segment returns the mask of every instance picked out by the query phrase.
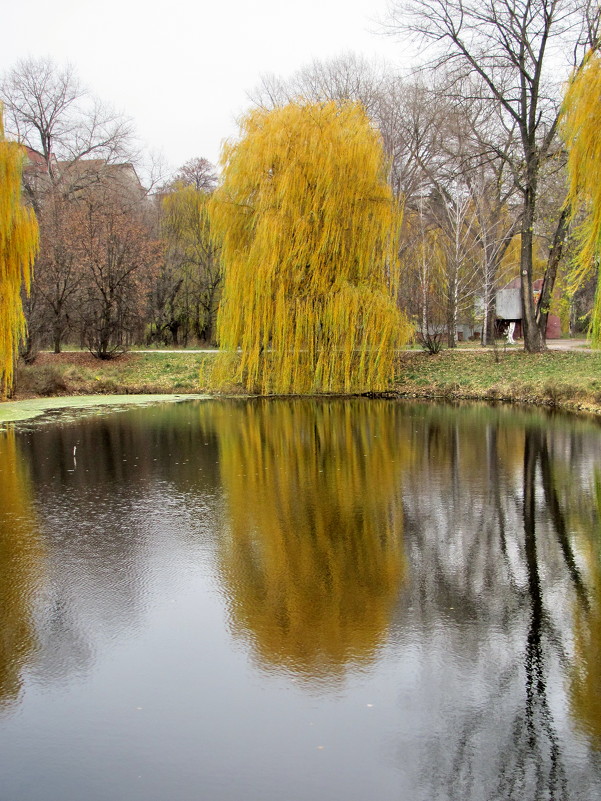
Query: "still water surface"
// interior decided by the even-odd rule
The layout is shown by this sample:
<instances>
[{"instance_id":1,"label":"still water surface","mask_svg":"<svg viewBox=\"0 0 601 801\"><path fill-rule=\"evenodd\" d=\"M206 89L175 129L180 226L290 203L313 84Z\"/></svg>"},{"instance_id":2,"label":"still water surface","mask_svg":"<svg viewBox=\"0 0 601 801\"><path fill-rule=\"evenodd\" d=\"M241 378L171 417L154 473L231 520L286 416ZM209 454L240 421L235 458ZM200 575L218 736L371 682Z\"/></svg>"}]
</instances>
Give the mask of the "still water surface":
<instances>
[{"instance_id":1,"label":"still water surface","mask_svg":"<svg viewBox=\"0 0 601 801\"><path fill-rule=\"evenodd\" d=\"M76 419L63 415L0 432L0 800L5 801L400 801L541 799L591 801L601 798L601 429L593 422L485 407L455 408L374 400L188 402Z\"/></svg>"}]
</instances>

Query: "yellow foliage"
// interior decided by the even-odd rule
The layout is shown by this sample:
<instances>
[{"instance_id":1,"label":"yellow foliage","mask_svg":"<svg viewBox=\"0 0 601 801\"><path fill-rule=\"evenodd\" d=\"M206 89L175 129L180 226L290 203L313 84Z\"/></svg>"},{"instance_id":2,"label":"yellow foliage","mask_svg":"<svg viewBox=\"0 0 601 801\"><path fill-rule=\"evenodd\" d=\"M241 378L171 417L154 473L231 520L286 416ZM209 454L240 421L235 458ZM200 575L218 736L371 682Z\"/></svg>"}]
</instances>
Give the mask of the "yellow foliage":
<instances>
[{"instance_id":1,"label":"yellow foliage","mask_svg":"<svg viewBox=\"0 0 601 801\"><path fill-rule=\"evenodd\" d=\"M269 393L348 392L385 389L392 378L394 351L410 337L410 325L396 307L398 232L402 213L386 181L386 165L380 139L360 105L328 103L312 104L293 103L272 111L254 110L242 122L242 139L223 148L223 182L211 200L211 219L222 246L225 282L218 320L218 338L226 356L216 361L212 383L221 384L232 378L243 383L247 390Z\"/></svg>"},{"instance_id":2,"label":"yellow foliage","mask_svg":"<svg viewBox=\"0 0 601 801\"><path fill-rule=\"evenodd\" d=\"M32 210L24 207L21 201L21 181L24 150L16 143L5 141L2 119L2 108L0 103L0 398L6 396L13 386L14 364L19 342L25 331L25 323L22 306L21 291L23 284L29 292L32 268L38 245L38 226Z\"/></svg>"},{"instance_id":3,"label":"yellow foliage","mask_svg":"<svg viewBox=\"0 0 601 801\"><path fill-rule=\"evenodd\" d=\"M404 218L404 237L405 243L402 250L401 267L401 275L404 276L416 271L420 272L426 279L429 290L435 291L444 278L446 268L447 256L443 241L443 233L439 227L425 224L419 214L409 212Z\"/></svg>"},{"instance_id":4,"label":"yellow foliage","mask_svg":"<svg viewBox=\"0 0 601 801\"><path fill-rule=\"evenodd\" d=\"M162 201L162 206L164 215L162 227L168 246L181 249L188 261L195 263L203 253L196 252L201 248L205 250L209 243L210 235L209 231L208 200L210 196L190 185L179 187L165 195Z\"/></svg>"},{"instance_id":5,"label":"yellow foliage","mask_svg":"<svg viewBox=\"0 0 601 801\"><path fill-rule=\"evenodd\" d=\"M219 251L212 235L208 207L210 194L191 185L176 185L162 200L162 234L165 245L166 267L172 278L174 289L170 302L171 312L184 326L191 325L197 333L203 331L211 337L214 311L217 305L221 275L219 261Z\"/></svg>"},{"instance_id":6,"label":"yellow foliage","mask_svg":"<svg viewBox=\"0 0 601 801\"><path fill-rule=\"evenodd\" d=\"M220 468L227 501L229 525L220 542L221 583L228 595L232 630L250 641L257 659L266 666L295 672L310 684L341 679L349 667L368 663L383 643L406 568L403 544L402 472L409 458L400 436L402 408L386 401L356 401L341 408L339 402L243 402L199 407L203 426L219 436Z\"/></svg>"},{"instance_id":7,"label":"yellow foliage","mask_svg":"<svg viewBox=\"0 0 601 801\"><path fill-rule=\"evenodd\" d=\"M563 103L563 131L568 151L568 166L569 182L568 201L574 216L582 206L586 212L586 217L578 232L579 248L571 283L573 290L598 267L601 259L601 138L599 134L601 127L601 54L596 51L589 54L584 64L569 84ZM591 318L591 329L593 345L601 346L601 293L598 288Z\"/></svg>"},{"instance_id":8,"label":"yellow foliage","mask_svg":"<svg viewBox=\"0 0 601 801\"><path fill-rule=\"evenodd\" d=\"M519 234L513 236L509 244L502 257L500 264L500 270L503 274L507 273L509 275L518 273L520 262L521 240L521 235Z\"/></svg>"}]
</instances>

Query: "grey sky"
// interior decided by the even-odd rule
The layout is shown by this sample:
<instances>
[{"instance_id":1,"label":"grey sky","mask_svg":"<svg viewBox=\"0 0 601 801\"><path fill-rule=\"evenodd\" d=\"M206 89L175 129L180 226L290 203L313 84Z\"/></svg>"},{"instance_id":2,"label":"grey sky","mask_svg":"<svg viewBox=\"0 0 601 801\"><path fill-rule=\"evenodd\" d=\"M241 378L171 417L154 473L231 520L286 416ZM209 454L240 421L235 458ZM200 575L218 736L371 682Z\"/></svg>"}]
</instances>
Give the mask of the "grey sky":
<instances>
[{"instance_id":1,"label":"grey sky","mask_svg":"<svg viewBox=\"0 0 601 801\"><path fill-rule=\"evenodd\" d=\"M217 161L222 140L236 133L235 118L249 106L247 93L255 87L262 72L285 76L315 59L327 59L351 51L394 63L402 59L402 46L377 33L377 20L384 18L389 0L305 0L301 3L288 3L276 0L212 0L173 0L159 3L155 0L56 0L52 3L32 0L23 6L7 2L0 13L3 32L0 66L1 73L21 58L49 56L58 62L70 61L89 90L133 118L145 147L162 152L173 168L198 155Z\"/></svg>"}]
</instances>

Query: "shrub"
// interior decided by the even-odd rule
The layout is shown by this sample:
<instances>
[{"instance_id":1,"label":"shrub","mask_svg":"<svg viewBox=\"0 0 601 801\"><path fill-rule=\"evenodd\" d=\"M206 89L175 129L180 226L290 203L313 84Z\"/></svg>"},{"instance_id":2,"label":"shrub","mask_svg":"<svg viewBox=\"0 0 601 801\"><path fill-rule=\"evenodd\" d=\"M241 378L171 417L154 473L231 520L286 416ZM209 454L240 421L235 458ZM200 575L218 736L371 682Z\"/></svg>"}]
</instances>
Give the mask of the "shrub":
<instances>
[{"instance_id":1,"label":"shrub","mask_svg":"<svg viewBox=\"0 0 601 801\"><path fill-rule=\"evenodd\" d=\"M442 350L444 336L444 332L440 331L436 332L421 331L416 333L416 340L421 347L431 355L437 354Z\"/></svg>"},{"instance_id":2,"label":"shrub","mask_svg":"<svg viewBox=\"0 0 601 801\"><path fill-rule=\"evenodd\" d=\"M59 368L52 365L37 366L35 367L26 365L18 367L16 384L20 392L34 394L42 396L51 396L66 392L68 387L65 377Z\"/></svg>"}]
</instances>

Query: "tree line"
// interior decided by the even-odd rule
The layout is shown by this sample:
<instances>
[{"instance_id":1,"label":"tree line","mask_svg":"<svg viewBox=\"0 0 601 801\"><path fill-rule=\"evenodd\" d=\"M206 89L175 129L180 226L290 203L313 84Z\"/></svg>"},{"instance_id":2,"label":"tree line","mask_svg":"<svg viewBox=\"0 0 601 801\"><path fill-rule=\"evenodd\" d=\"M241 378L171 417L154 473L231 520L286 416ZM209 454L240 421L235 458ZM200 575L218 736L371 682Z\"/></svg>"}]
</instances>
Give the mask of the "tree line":
<instances>
[{"instance_id":1,"label":"tree line","mask_svg":"<svg viewBox=\"0 0 601 801\"><path fill-rule=\"evenodd\" d=\"M600 303L595 301L598 227L587 210L598 201L585 179L594 176L591 148L595 127L588 112L589 140L581 135L583 99L596 84L599 9L594 3L563 0L409 0L393 3L384 32L425 50L427 57L410 76L350 55L327 62L314 62L287 79L265 75L251 97L256 111L269 113L293 104L359 103L379 136L387 159L387 181L395 202L404 209L395 262L390 262L397 306L411 319L422 342L444 333L449 347L457 345L460 324L468 323L486 345L495 337L495 291L514 278L521 288L524 347L532 353L544 349L548 314L554 310L572 332L598 322ZM152 169L140 180L141 157L131 123L85 91L72 69L32 58L19 63L0 80L0 92L8 134L28 148L22 188L39 221L40 241L31 290L23 299L27 328L23 356L31 359L41 346L59 351L66 342L81 344L103 359L133 344L215 342L222 278L219 246L210 224L218 173L204 158L193 159L166 180ZM224 175L232 149L224 149Z\"/></svg>"},{"instance_id":2,"label":"tree line","mask_svg":"<svg viewBox=\"0 0 601 801\"><path fill-rule=\"evenodd\" d=\"M486 344L494 334L495 290L512 278L518 278L522 297L522 320L525 350L535 352L544 348L548 315L553 305L563 318L564 328L586 330L597 277L589 269L599 255L588 250L584 257L589 268L574 279L571 263L579 244L578 215L583 205L574 200L590 202L585 188L578 198L574 182L568 197L566 131L571 122L561 110L567 82L580 74L581 96L593 86L591 75L598 45L599 11L598 3L549 0L398 0L392 4L384 32L417 49L418 68L408 78L350 56L327 63L316 62L285 81L268 75L255 94L255 101L269 108L299 97L313 100L352 99L362 103L380 133L390 161L390 183L406 209L400 248L401 276L399 302L411 315L422 333L445 330L449 346L456 345L458 321L472 320ZM582 172L595 176L592 150L581 148L578 159ZM595 105L594 91L589 93L589 109ZM534 279L542 279L542 288L535 292ZM594 121L589 123L590 139L595 133ZM571 139L578 140L578 128Z\"/></svg>"},{"instance_id":3,"label":"tree line","mask_svg":"<svg viewBox=\"0 0 601 801\"><path fill-rule=\"evenodd\" d=\"M206 159L193 159L166 181L158 164L144 165L131 122L97 100L85 90L71 67L62 67L47 59L30 59L19 63L0 81L0 95L8 134L25 148L22 181L23 196L34 211L39 225L39 245L31 286L22 296L28 331L22 345L22 356L32 360L42 346L58 352L68 343L85 347L100 358L109 358L133 344L186 344L191 339L212 342L220 276L215 248L209 234L206 202L216 183L215 169Z\"/></svg>"}]
</instances>

